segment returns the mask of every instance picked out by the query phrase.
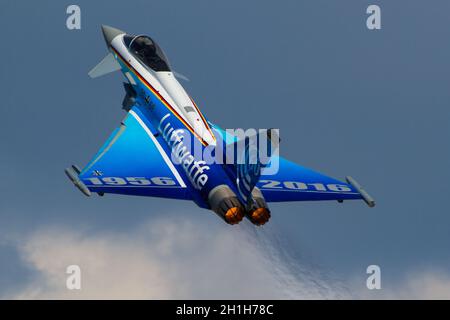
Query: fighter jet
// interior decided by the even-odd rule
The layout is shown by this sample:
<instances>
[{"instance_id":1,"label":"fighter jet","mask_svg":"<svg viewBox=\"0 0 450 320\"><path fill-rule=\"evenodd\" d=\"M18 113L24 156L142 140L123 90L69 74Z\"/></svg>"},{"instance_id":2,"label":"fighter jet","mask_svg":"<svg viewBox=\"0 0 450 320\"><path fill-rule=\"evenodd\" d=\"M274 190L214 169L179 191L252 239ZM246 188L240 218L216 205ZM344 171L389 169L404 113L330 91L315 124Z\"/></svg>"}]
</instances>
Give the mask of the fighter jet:
<instances>
[{"instance_id":1,"label":"fighter jet","mask_svg":"<svg viewBox=\"0 0 450 320\"><path fill-rule=\"evenodd\" d=\"M88 164L82 170L75 164L65 170L67 176L84 195L90 196L94 193L103 197L105 193L178 199L194 201L199 207L211 210L229 224L238 224L245 216L251 223L261 226L272 216L267 203L287 201L309 201L362 199L372 208L375 204L373 199L352 177L347 177L345 182L324 175L291 162L278 155L278 130L259 130L250 135L241 137L223 129L208 120L177 79L180 75L173 70L164 52L151 37L144 35L133 35L112 27L103 25L102 30L109 52L105 58L89 72L89 76L95 78L120 69L126 79L124 83L125 95L122 106L126 113L125 118ZM266 161L261 155L262 148ZM204 159L207 153L210 159Z\"/></svg>"}]
</instances>

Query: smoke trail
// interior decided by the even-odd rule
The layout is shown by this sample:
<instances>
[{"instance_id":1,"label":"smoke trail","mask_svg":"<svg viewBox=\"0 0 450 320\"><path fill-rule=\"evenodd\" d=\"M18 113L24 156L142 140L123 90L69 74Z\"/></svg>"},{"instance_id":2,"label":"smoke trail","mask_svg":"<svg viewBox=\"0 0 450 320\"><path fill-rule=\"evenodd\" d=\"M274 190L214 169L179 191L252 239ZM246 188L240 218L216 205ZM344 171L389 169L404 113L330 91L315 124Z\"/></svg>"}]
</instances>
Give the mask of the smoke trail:
<instances>
[{"instance_id":1,"label":"smoke trail","mask_svg":"<svg viewBox=\"0 0 450 320\"><path fill-rule=\"evenodd\" d=\"M278 289L281 294L280 298L295 299L344 299L352 297L350 291L338 280L333 278L330 274L323 271L321 267L313 264L311 258L301 253L289 244L272 225L267 225L262 228L254 226L245 222L242 226L244 238L258 251L266 265L275 278L279 287Z\"/></svg>"}]
</instances>

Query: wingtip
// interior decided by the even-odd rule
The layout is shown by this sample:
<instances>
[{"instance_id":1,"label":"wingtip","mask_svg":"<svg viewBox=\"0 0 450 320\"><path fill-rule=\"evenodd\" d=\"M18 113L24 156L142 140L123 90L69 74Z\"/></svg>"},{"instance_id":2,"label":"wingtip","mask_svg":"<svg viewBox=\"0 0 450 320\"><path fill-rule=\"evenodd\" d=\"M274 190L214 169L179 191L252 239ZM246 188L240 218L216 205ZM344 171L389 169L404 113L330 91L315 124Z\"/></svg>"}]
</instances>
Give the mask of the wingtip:
<instances>
[{"instance_id":1,"label":"wingtip","mask_svg":"<svg viewBox=\"0 0 450 320\"><path fill-rule=\"evenodd\" d=\"M92 195L90 191L84 183L80 180L79 176L80 170L77 166L73 165L71 167L64 169L65 173L67 176L71 181L84 195L88 196Z\"/></svg>"},{"instance_id":2,"label":"wingtip","mask_svg":"<svg viewBox=\"0 0 450 320\"><path fill-rule=\"evenodd\" d=\"M375 207L375 201L362 187L355 179L350 176L347 176L346 179L347 182L358 191L363 199L370 208Z\"/></svg>"}]
</instances>

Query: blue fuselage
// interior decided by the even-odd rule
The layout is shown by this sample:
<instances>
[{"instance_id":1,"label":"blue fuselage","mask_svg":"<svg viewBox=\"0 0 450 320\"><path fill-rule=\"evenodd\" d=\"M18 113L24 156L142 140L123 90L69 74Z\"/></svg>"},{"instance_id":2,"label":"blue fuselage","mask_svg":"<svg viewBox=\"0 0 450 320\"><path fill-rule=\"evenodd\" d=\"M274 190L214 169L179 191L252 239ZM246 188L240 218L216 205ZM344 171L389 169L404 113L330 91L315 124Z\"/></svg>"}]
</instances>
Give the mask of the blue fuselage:
<instances>
[{"instance_id":1,"label":"blue fuselage","mask_svg":"<svg viewBox=\"0 0 450 320\"><path fill-rule=\"evenodd\" d=\"M220 185L228 185L232 191L238 194L232 175L223 164L209 161L205 163L203 154L214 154L214 145L207 144L178 113L176 107L170 105L143 75L142 75L115 50L113 49L124 75L132 76L135 84L131 84L136 93L136 98L135 110L154 135L162 138L164 151L171 156L175 167L188 187L190 193L196 204L204 208L209 208L208 197L211 190ZM222 140L221 132L211 129L212 134L219 144ZM203 115L200 115L205 122Z\"/></svg>"}]
</instances>

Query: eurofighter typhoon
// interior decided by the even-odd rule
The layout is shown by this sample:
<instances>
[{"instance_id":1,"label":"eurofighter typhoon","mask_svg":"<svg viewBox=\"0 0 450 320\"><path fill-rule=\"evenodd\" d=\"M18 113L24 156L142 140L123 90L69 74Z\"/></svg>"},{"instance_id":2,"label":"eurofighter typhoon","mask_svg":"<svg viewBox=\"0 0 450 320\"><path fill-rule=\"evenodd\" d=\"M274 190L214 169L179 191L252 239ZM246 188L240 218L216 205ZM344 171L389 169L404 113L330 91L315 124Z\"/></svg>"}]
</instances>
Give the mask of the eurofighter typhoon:
<instances>
[{"instance_id":1,"label":"eurofighter typhoon","mask_svg":"<svg viewBox=\"0 0 450 320\"><path fill-rule=\"evenodd\" d=\"M258 130L250 134L239 135L224 130L207 120L177 79L183 77L172 70L165 53L151 37L143 35L132 35L112 27L101 26L109 52L105 58L88 73L93 78L115 71L121 71L127 80L124 84L125 96L122 105L127 114L120 125L88 164L82 169L75 165L64 170L71 181L87 196L95 193L102 196L106 193L178 199L194 201L199 207L211 210L229 224L237 224L245 217L256 225L264 225L271 217L268 202L305 201L363 199L371 208L375 205L374 201L353 178L349 177L343 182L298 165L278 156L279 130Z\"/></svg>"}]
</instances>

